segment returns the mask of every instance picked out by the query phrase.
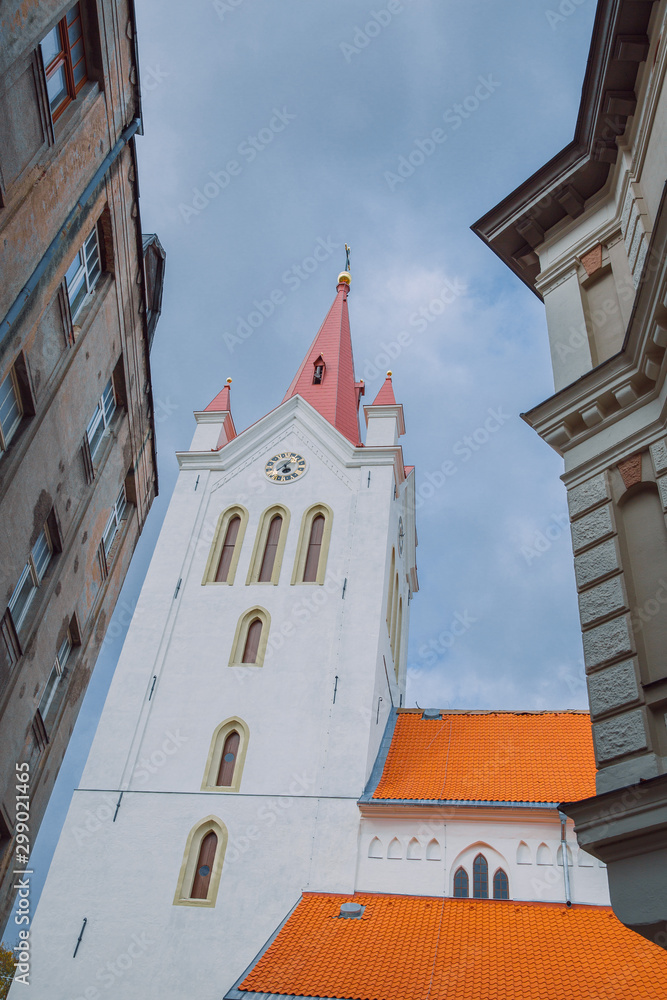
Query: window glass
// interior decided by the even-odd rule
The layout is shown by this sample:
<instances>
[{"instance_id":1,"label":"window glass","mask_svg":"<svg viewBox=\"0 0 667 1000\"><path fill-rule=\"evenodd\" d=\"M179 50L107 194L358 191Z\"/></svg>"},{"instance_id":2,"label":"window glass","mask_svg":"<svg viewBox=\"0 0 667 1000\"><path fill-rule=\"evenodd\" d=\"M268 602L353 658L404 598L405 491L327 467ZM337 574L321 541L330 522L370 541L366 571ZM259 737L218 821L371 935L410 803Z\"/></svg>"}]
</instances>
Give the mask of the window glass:
<instances>
[{"instance_id":1,"label":"window glass","mask_svg":"<svg viewBox=\"0 0 667 1000\"><path fill-rule=\"evenodd\" d=\"M318 514L314 519L312 523L303 578L304 582L316 582L317 578L325 520L324 515Z\"/></svg>"},{"instance_id":2,"label":"window glass","mask_svg":"<svg viewBox=\"0 0 667 1000\"><path fill-rule=\"evenodd\" d=\"M99 249L96 226L94 227L68 269L66 273L66 282L72 320L75 321L87 298L93 291L101 271Z\"/></svg>"},{"instance_id":3,"label":"window glass","mask_svg":"<svg viewBox=\"0 0 667 1000\"><path fill-rule=\"evenodd\" d=\"M94 461L104 435L105 431L113 416L116 406L112 378L107 383L103 394L95 409L87 428L87 434L91 456Z\"/></svg>"},{"instance_id":4,"label":"window glass","mask_svg":"<svg viewBox=\"0 0 667 1000\"><path fill-rule=\"evenodd\" d=\"M259 575L259 582L271 582L273 571L282 524L282 518L279 514L275 514L270 522L266 544Z\"/></svg>"},{"instance_id":5,"label":"window glass","mask_svg":"<svg viewBox=\"0 0 667 1000\"><path fill-rule=\"evenodd\" d=\"M469 884L468 875L464 868L460 867L455 873L454 882L454 897L459 898L467 898L469 893Z\"/></svg>"},{"instance_id":6,"label":"window glass","mask_svg":"<svg viewBox=\"0 0 667 1000\"><path fill-rule=\"evenodd\" d=\"M32 576L30 565L28 564L24 569L12 594L9 601L9 607L16 630L20 629L36 591L36 585Z\"/></svg>"},{"instance_id":7,"label":"window glass","mask_svg":"<svg viewBox=\"0 0 667 1000\"><path fill-rule=\"evenodd\" d=\"M122 519L127 505L125 494L125 488L123 485L115 503L103 535L103 539L105 555L108 556L115 537L119 530Z\"/></svg>"},{"instance_id":8,"label":"window glass","mask_svg":"<svg viewBox=\"0 0 667 1000\"><path fill-rule=\"evenodd\" d=\"M44 65L47 69L56 56L62 52L62 45L59 25L56 25L40 43Z\"/></svg>"},{"instance_id":9,"label":"window glass","mask_svg":"<svg viewBox=\"0 0 667 1000\"><path fill-rule=\"evenodd\" d=\"M509 881L506 872L502 869L498 869L494 875L493 882L493 899L509 899Z\"/></svg>"},{"instance_id":10,"label":"window glass","mask_svg":"<svg viewBox=\"0 0 667 1000\"><path fill-rule=\"evenodd\" d=\"M230 521L226 532L218 568L215 578L216 582L227 582L228 578L235 546L241 521L240 516L234 516Z\"/></svg>"},{"instance_id":11,"label":"window glass","mask_svg":"<svg viewBox=\"0 0 667 1000\"><path fill-rule=\"evenodd\" d=\"M473 898L488 898L488 863L483 855L478 854L475 859L473 865Z\"/></svg>"},{"instance_id":12,"label":"window glass","mask_svg":"<svg viewBox=\"0 0 667 1000\"><path fill-rule=\"evenodd\" d=\"M43 529L34 545L31 553L34 567L38 582L41 582L50 560L51 556L51 550L46 530L47 529Z\"/></svg>"},{"instance_id":13,"label":"window glass","mask_svg":"<svg viewBox=\"0 0 667 1000\"><path fill-rule=\"evenodd\" d=\"M13 375L10 371L0 386L0 429L4 446L7 446L20 422L22 413L14 382Z\"/></svg>"}]
</instances>

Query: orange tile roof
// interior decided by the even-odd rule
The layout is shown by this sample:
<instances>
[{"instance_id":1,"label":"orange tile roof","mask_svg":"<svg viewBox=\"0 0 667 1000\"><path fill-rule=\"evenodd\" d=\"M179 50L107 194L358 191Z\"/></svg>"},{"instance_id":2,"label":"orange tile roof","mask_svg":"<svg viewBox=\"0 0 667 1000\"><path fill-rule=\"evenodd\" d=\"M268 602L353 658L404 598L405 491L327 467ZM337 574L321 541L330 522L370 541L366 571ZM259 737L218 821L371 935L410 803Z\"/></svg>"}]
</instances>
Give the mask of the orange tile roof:
<instances>
[{"instance_id":1,"label":"orange tile roof","mask_svg":"<svg viewBox=\"0 0 667 1000\"><path fill-rule=\"evenodd\" d=\"M624 927L609 907L577 906L568 909L564 904L362 894L343 895L305 894L271 945L241 982L240 990L260 993L367 1000L592 1000L663 1000L667 994L667 952ZM336 919L342 903L353 900L366 906L360 919Z\"/></svg>"},{"instance_id":2,"label":"orange tile roof","mask_svg":"<svg viewBox=\"0 0 667 1000\"><path fill-rule=\"evenodd\" d=\"M382 775L371 799L556 802L586 798L595 794L595 766L589 714L576 712L512 713L443 713L438 720L423 720L421 712L399 711Z\"/></svg>"}]
</instances>

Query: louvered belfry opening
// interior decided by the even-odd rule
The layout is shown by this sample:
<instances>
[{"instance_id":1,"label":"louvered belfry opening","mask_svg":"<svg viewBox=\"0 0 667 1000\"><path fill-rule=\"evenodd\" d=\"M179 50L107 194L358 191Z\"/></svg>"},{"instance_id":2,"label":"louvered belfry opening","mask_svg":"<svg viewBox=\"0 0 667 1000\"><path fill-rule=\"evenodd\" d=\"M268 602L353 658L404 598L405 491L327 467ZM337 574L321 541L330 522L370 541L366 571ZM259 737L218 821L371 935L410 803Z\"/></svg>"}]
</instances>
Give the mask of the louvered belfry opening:
<instances>
[{"instance_id":1,"label":"louvered belfry opening","mask_svg":"<svg viewBox=\"0 0 667 1000\"><path fill-rule=\"evenodd\" d=\"M262 630L262 620L256 617L249 625L242 658L242 663L249 663L253 664L257 662L259 646Z\"/></svg>"},{"instance_id":2,"label":"louvered belfry opening","mask_svg":"<svg viewBox=\"0 0 667 1000\"><path fill-rule=\"evenodd\" d=\"M325 367L323 359L321 355L320 355L314 364L313 385L320 385L323 380Z\"/></svg>"},{"instance_id":3,"label":"louvered belfry opening","mask_svg":"<svg viewBox=\"0 0 667 1000\"><path fill-rule=\"evenodd\" d=\"M318 514L312 521L303 578L304 582L316 582L319 565L323 535L324 531L325 519L322 514Z\"/></svg>"},{"instance_id":4,"label":"louvered belfry opening","mask_svg":"<svg viewBox=\"0 0 667 1000\"><path fill-rule=\"evenodd\" d=\"M230 521L227 527L215 579L216 582L227 582L240 525L242 519L236 514Z\"/></svg>"},{"instance_id":5,"label":"louvered belfry opening","mask_svg":"<svg viewBox=\"0 0 667 1000\"><path fill-rule=\"evenodd\" d=\"M237 731L233 731L226 736L223 749L217 781L217 786L228 787L232 785L240 741L240 736Z\"/></svg>"},{"instance_id":6,"label":"louvered belfry opening","mask_svg":"<svg viewBox=\"0 0 667 1000\"><path fill-rule=\"evenodd\" d=\"M210 831L203 839L201 844L191 892L191 899L207 899L213 866L218 843L218 838L214 831Z\"/></svg>"},{"instance_id":7,"label":"louvered belfry opening","mask_svg":"<svg viewBox=\"0 0 667 1000\"><path fill-rule=\"evenodd\" d=\"M282 525L282 518L280 514L275 514L271 520L259 575L259 582L271 582Z\"/></svg>"}]
</instances>

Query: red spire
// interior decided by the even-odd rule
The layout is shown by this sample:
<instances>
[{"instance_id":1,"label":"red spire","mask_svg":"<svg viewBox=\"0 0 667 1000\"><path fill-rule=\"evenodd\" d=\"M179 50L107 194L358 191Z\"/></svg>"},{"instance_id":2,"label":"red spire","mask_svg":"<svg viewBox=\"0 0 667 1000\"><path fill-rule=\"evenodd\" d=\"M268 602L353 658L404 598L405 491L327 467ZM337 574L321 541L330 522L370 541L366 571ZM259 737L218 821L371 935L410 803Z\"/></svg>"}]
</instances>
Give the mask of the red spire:
<instances>
[{"instance_id":1,"label":"red spire","mask_svg":"<svg viewBox=\"0 0 667 1000\"><path fill-rule=\"evenodd\" d=\"M385 380L378 393L375 399L371 405L396 405L392 381L392 372L388 371Z\"/></svg>"},{"instance_id":2,"label":"red spire","mask_svg":"<svg viewBox=\"0 0 667 1000\"><path fill-rule=\"evenodd\" d=\"M359 398L364 392L363 382L355 382L351 339L347 301L349 289L349 273L343 272L339 277L337 296L285 396L283 402L299 394L356 446L360 444L358 412Z\"/></svg>"},{"instance_id":3,"label":"red spire","mask_svg":"<svg viewBox=\"0 0 667 1000\"><path fill-rule=\"evenodd\" d=\"M230 393L230 380L209 404L205 409L204 412L215 412L230 411L231 408Z\"/></svg>"},{"instance_id":4,"label":"red spire","mask_svg":"<svg viewBox=\"0 0 667 1000\"><path fill-rule=\"evenodd\" d=\"M231 411L231 387L232 379L228 378L226 384L223 388L209 404L203 412L208 413L225 413L226 415L223 419L219 438L215 450L218 450L230 441L234 439L237 435Z\"/></svg>"}]
</instances>

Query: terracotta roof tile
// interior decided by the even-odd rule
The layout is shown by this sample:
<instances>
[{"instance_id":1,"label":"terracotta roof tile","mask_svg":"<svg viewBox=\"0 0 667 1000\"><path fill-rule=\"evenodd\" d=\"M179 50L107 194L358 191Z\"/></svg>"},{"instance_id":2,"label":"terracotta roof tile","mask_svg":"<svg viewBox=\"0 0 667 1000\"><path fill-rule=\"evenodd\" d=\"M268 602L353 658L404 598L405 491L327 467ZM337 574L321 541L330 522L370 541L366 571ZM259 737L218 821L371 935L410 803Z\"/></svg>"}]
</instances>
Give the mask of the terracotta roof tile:
<instances>
[{"instance_id":1,"label":"terracotta roof tile","mask_svg":"<svg viewBox=\"0 0 667 1000\"><path fill-rule=\"evenodd\" d=\"M403 711L398 713L394 732L382 775L372 795L373 799L553 802L582 799L595 794L595 767L590 721L588 713L570 712L518 713L444 713L436 720L423 720L421 712Z\"/></svg>"},{"instance_id":2,"label":"terracotta roof tile","mask_svg":"<svg viewBox=\"0 0 667 1000\"><path fill-rule=\"evenodd\" d=\"M240 984L240 990L313 997L354 998L358 1000L569 1000L663 1000L667 994L667 953L621 925L609 907L577 906L568 909L564 904L362 894L347 896L307 893L268 949ZM360 919L338 919L341 904L353 900L366 906Z\"/></svg>"}]
</instances>

